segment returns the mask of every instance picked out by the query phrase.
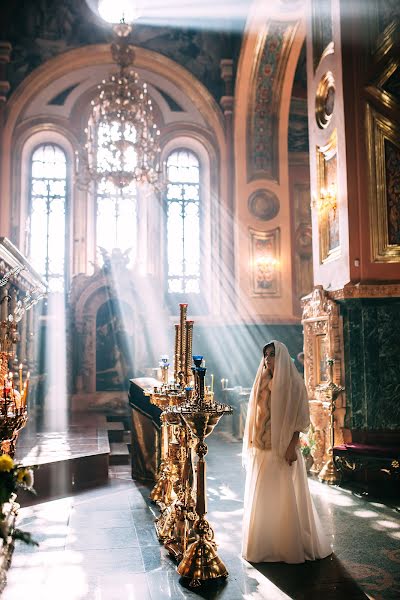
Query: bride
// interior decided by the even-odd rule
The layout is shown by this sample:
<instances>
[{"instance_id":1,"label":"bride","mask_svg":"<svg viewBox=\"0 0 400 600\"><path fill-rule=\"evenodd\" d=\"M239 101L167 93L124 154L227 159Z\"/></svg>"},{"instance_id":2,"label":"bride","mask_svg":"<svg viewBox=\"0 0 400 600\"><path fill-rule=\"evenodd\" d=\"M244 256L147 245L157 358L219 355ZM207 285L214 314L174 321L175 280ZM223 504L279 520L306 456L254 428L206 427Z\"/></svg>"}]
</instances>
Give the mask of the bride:
<instances>
[{"instance_id":1,"label":"bride","mask_svg":"<svg viewBox=\"0 0 400 600\"><path fill-rule=\"evenodd\" d=\"M245 490L242 553L245 559L252 562L277 562L296 563L323 558L330 555L332 551L328 540L322 531L322 527L310 495L304 461L298 446L299 434L306 431L310 423L308 399L304 383L293 362L285 345L277 341L272 341L263 347L263 357L259 366L250 396L243 443L243 459L247 470Z\"/></svg>"}]
</instances>

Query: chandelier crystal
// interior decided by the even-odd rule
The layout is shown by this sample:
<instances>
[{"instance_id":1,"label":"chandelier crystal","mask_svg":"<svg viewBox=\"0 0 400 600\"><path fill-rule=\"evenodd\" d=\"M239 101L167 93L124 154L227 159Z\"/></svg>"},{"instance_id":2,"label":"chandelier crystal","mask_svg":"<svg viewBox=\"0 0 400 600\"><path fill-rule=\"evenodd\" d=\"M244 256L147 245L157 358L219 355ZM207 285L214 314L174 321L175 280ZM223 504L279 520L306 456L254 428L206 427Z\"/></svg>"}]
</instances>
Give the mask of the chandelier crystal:
<instances>
[{"instance_id":1,"label":"chandelier crystal","mask_svg":"<svg viewBox=\"0 0 400 600\"><path fill-rule=\"evenodd\" d=\"M131 69L134 59L134 52L127 39L133 27L123 21L113 27L116 37L111 47L113 60L120 66L119 73L113 74L98 86L98 94L92 101L91 113L88 121L86 150L90 178L98 182L107 180L120 189L127 187L133 182L146 182L156 187L161 174L160 161L160 131L155 121L152 103L146 83L141 83L137 73Z\"/></svg>"}]
</instances>

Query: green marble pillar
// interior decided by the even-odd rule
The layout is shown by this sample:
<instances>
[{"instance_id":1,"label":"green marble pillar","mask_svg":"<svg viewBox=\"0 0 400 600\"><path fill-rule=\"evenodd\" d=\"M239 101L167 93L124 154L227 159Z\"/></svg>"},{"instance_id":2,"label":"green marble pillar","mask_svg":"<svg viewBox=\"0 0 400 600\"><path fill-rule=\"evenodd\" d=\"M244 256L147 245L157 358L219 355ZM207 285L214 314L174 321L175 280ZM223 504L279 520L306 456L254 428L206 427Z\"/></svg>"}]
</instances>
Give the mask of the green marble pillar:
<instances>
[{"instance_id":1,"label":"green marble pillar","mask_svg":"<svg viewBox=\"0 0 400 600\"><path fill-rule=\"evenodd\" d=\"M375 431L400 430L400 298L383 298L381 299L347 299L339 301L341 314L343 319L345 369L345 379L347 403L346 426L352 430Z\"/></svg>"}]
</instances>

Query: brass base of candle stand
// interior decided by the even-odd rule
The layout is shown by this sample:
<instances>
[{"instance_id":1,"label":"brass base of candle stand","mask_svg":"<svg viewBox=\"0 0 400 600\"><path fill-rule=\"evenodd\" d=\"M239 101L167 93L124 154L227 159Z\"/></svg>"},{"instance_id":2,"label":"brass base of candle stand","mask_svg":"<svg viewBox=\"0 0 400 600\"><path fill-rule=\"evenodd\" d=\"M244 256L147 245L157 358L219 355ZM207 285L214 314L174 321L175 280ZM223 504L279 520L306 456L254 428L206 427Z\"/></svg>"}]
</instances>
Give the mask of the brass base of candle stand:
<instances>
[{"instance_id":1,"label":"brass base of candle stand","mask_svg":"<svg viewBox=\"0 0 400 600\"><path fill-rule=\"evenodd\" d=\"M172 534L173 524L175 520L175 507L174 502L167 507L165 507L160 516L156 519L155 523L155 527L158 539L163 542L171 537Z\"/></svg>"},{"instance_id":2,"label":"brass base of candle stand","mask_svg":"<svg viewBox=\"0 0 400 600\"><path fill-rule=\"evenodd\" d=\"M341 480L341 475L339 471L336 467L332 458L330 457L318 475L318 479L323 482L333 485L339 484Z\"/></svg>"},{"instance_id":3,"label":"brass base of candle stand","mask_svg":"<svg viewBox=\"0 0 400 600\"><path fill-rule=\"evenodd\" d=\"M162 510L164 506L169 506L175 498L174 485L174 480L176 479L176 475L173 469L170 464L166 463L163 467L159 478L156 484L150 494L151 500L160 506Z\"/></svg>"},{"instance_id":4,"label":"brass base of candle stand","mask_svg":"<svg viewBox=\"0 0 400 600\"><path fill-rule=\"evenodd\" d=\"M194 530L194 524L197 518L195 511L195 507L192 498L192 504L186 500L182 499L175 502L173 519L171 519L171 535L163 544L171 556L178 562L180 562L188 546L198 538Z\"/></svg>"},{"instance_id":5,"label":"brass base of candle stand","mask_svg":"<svg viewBox=\"0 0 400 600\"><path fill-rule=\"evenodd\" d=\"M217 554L215 543L204 539L199 539L191 544L184 557L177 568L177 572L183 577L190 579L189 587L198 587L206 580L214 579L228 576L228 572L224 564Z\"/></svg>"}]
</instances>

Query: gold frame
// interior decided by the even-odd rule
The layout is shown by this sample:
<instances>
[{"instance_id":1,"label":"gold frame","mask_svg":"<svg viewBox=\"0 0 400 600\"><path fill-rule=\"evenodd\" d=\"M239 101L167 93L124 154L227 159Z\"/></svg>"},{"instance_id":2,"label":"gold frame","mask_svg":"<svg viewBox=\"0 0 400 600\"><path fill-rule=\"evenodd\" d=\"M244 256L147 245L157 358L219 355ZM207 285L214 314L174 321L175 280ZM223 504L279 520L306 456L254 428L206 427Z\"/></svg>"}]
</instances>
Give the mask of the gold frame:
<instances>
[{"instance_id":1,"label":"gold frame","mask_svg":"<svg viewBox=\"0 0 400 600\"><path fill-rule=\"evenodd\" d=\"M317 87L315 103L315 116L317 124L320 129L326 129L331 121L334 110L334 106L331 114L327 114L325 105L327 96L329 90L333 89L336 95L336 89L335 80L332 72L329 69L321 78Z\"/></svg>"},{"instance_id":2,"label":"gold frame","mask_svg":"<svg viewBox=\"0 0 400 600\"><path fill-rule=\"evenodd\" d=\"M253 296L260 297L276 297L281 295L281 277L280 254L280 227L267 231L260 231L249 228L250 255L251 265L250 271L251 275L251 291ZM271 288L259 288L257 284L257 273L256 262L257 256L256 245L257 241L270 241L271 243L273 258L276 262L276 266L271 267L274 271Z\"/></svg>"},{"instance_id":3,"label":"gold frame","mask_svg":"<svg viewBox=\"0 0 400 600\"><path fill-rule=\"evenodd\" d=\"M375 80L375 84L367 86L366 90L371 97L372 98L381 103L390 110L400 110L400 105L396 98L388 91L384 87L386 83L399 67L400 69L400 59L395 60L390 60L384 70L379 73L379 77Z\"/></svg>"},{"instance_id":4,"label":"gold frame","mask_svg":"<svg viewBox=\"0 0 400 600\"><path fill-rule=\"evenodd\" d=\"M338 162L337 147L337 132L336 128L331 135L326 146L316 146L317 162L317 182L318 198L321 198L321 190L328 187L332 182L327 182L327 162L335 157ZM329 248L328 211L319 212L318 213L319 245L320 264L339 258L341 252L340 237L340 229L339 232L339 245L331 250ZM336 181L334 182L337 188L338 179L337 177L338 169L338 164L336 161ZM339 206L336 200L336 218L338 221ZM338 191L337 196L338 199Z\"/></svg>"},{"instance_id":5,"label":"gold frame","mask_svg":"<svg viewBox=\"0 0 400 600\"><path fill-rule=\"evenodd\" d=\"M400 145L395 125L388 119L367 104L367 141L369 172L369 212L372 262L400 262L400 244L389 244L388 224L385 157L385 139L400 149Z\"/></svg>"}]
</instances>

